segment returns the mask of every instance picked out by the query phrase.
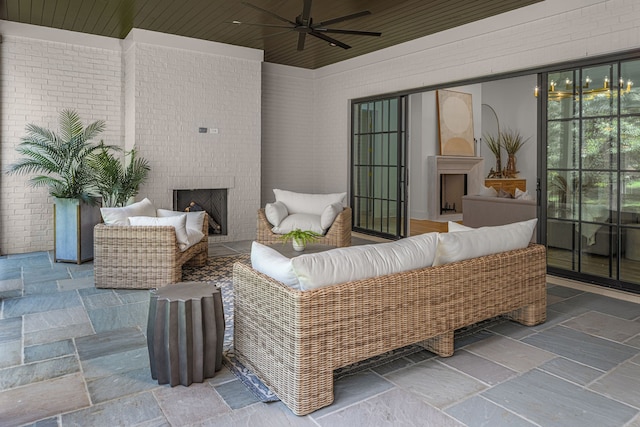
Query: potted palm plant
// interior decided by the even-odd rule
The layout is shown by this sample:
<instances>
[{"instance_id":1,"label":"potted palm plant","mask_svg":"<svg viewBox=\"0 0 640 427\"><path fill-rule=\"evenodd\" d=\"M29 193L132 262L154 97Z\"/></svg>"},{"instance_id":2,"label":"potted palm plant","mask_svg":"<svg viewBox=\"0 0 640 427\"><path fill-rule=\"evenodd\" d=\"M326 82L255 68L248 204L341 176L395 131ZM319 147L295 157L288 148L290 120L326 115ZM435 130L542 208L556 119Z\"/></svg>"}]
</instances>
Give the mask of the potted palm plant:
<instances>
[{"instance_id":1,"label":"potted palm plant","mask_svg":"<svg viewBox=\"0 0 640 427\"><path fill-rule=\"evenodd\" d=\"M496 160L496 166L495 170L492 169L490 173L489 178L502 178L502 166L501 157L502 141L499 131L497 136L486 134L484 135L484 139L487 145L490 150L494 155Z\"/></svg>"},{"instance_id":2,"label":"potted palm plant","mask_svg":"<svg viewBox=\"0 0 640 427\"><path fill-rule=\"evenodd\" d=\"M95 191L95 171L89 166L88 158L101 150L107 150L116 147L105 145L102 141L98 143L92 142L105 128L105 121L99 120L84 127L78 114L72 110L62 110L59 119L59 132L55 132L33 124L26 125L26 134L16 149L23 157L9 167L7 173L35 174L28 183L35 187L47 187L50 195L54 198L54 260L59 261L80 263L93 258L93 227L100 221L99 200Z\"/></svg>"},{"instance_id":3,"label":"potted palm plant","mask_svg":"<svg viewBox=\"0 0 640 427\"><path fill-rule=\"evenodd\" d=\"M306 230L296 229L281 236L280 239L285 243L292 240L292 246L295 251L303 251L308 243L312 243L318 240L322 235L318 233L312 231Z\"/></svg>"},{"instance_id":4,"label":"potted palm plant","mask_svg":"<svg viewBox=\"0 0 640 427\"><path fill-rule=\"evenodd\" d=\"M137 156L137 151L134 149L124 153L124 158L116 157L110 149L104 147L99 151L88 158L90 167L94 170L96 183L96 190L101 195L103 206L110 207L121 207L127 205L129 200L138 194L139 186L146 181L150 168L147 160ZM126 162L127 155L130 159Z\"/></svg>"}]
</instances>

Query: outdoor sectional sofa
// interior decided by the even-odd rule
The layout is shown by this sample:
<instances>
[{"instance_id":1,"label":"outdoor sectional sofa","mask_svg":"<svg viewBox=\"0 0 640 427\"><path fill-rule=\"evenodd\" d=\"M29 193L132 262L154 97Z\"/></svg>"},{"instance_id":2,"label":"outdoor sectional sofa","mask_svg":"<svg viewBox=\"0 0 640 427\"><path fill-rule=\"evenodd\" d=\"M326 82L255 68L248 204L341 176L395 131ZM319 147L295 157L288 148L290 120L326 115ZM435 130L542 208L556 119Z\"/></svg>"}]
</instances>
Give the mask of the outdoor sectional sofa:
<instances>
[{"instance_id":1,"label":"outdoor sectional sofa","mask_svg":"<svg viewBox=\"0 0 640 427\"><path fill-rule=\"evenodd\" d=\"M333 370L389 351L416 343L444 358L454 353L454 330L500 315L529 326L544 322L546 318L546 258L544 245L530 244L526 247L460 261L306 290L296 289L241 263L234 264L235 316L234 348L236 357L249 368L297 415L303 415L328 405L333 401Z\"/></svg>"}]
</instances>

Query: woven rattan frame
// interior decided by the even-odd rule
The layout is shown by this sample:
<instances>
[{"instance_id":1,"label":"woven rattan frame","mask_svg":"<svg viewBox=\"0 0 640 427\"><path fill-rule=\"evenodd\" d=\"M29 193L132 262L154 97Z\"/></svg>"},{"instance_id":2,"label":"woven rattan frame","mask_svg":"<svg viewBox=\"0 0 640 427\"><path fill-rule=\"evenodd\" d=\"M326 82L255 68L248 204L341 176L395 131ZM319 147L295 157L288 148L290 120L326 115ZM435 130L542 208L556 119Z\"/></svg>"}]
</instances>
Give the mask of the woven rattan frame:
<instances>
[{"instance_id":1,"label":"woven rattan frame","mask_svg":"<svg viewBox=\"0 0 640 427\"><path fill-rule=\"evenodd\" d=\"M352 211L350 207L346 207L335 219L334 222L322 238L317 241L317 243L339 247L346 247L351 246L351 237ZM281 243L280 236L272 232L273 225L269 223L266 217L264 208L258 209L257 222L257 242L267 245L277 243Z\"/></svg>"},{"instance_id":2,"label":"woven rattan frame","mask_svg":"<svg viewBox=\"0 0 640 427\"><path fill-rule=\"evenodd\" d=\"M125 226L98 224L94 229L94 278L96 288L152 289L162 287L172 283L180 282L182 278L182 266L186 264L200 266L206 265L208 254L208 220L205 216L202 230L205 235L201 241L184 251L180 251L177 243L175 229L171 226Z\"/></svg>"},{"instance_id":3,"label":"woven rattan frame","mask_svg":"<svg viewBox=\"0 0 640 427\"><path fill-rule=\"evenodd\" d=\"M235 319L234 347L236 357L253 371L295 414L303 415L328 405L333 402L333 370L406 345L417 343L442 356L452 356L454 330L503 314L509 318L526 325L536 325L546 320L546 258L544 245L531 245L527 248L449 264L352 282L309 291L299 291L286 286L240 262L234 265Z\"/></svg>"}]
</instances>

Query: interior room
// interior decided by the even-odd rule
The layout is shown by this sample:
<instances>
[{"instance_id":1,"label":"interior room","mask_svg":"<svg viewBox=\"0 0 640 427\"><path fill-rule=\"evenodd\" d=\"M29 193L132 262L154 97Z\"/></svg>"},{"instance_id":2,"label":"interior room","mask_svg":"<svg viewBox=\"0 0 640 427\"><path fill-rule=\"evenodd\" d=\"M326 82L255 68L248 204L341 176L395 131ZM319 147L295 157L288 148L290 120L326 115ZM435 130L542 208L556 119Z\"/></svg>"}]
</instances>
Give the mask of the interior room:
<instances>
[{"instance_id":1,"label":"interior room","mask_svg":"<svg viewBox=\"0 0 640 427\"><path fill-rule=\"evenodd\" d=\"M9 426L129 425L216 426L395 426L640 426L640 134L636 124L640 116L640 6L629 0L504 0L415 2L287 0L182 2L53 0L48 2L8 0L0 5L0 422ZM70 207L74 221L91 216L91 226L67 223L63 200L43 181L33 186L34 169L11 171L28 153L23 148L34 134L45 135L38 142L82 141L91 132L125 163L134 155L148 167L132 196L85 214L79 197ZM515 135L524 141L512 157L504 145ZM499 139L500 160L490 145Z\"/></svg>"}]
</instances>

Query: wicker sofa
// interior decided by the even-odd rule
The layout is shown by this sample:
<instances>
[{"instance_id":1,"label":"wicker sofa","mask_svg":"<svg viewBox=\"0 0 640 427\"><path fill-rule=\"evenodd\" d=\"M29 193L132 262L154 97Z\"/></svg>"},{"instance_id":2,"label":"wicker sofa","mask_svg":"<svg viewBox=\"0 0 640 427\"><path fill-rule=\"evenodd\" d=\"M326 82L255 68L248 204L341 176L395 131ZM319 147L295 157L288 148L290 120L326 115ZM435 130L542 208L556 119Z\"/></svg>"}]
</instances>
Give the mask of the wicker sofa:
<instances>
[{"instance_id":1,"label":"wicker sofa","mask_svg":"<svg viewBox=\"0 0 640 427\"><path fill-rule=\"evenodd\" d=\"M170 226L138 226L97 224L94 229L94 276L96 288L152 289L162 287L168 284L180 282L182 278L182 266L186 264L200 266L206 265L208 254L208 220L205 213L202 231L205 235L199 242L182 252L178 246L175 229Z\"/></svg>"},{"instance_id":2,"label":"wicker sofa","mask_svg":"<svg viewBox=\"0 0 640 427\"><path fill-rule=\"evenodd\" d=\"M333 370L397 348L416 343L443 357L454 354L454 330L501 314L524 325L536 325L546 320L546 259L544 246L531 243L528 247L441 265L339 284L308 291L296 290L242 263L234 264L235 319L234 345L236 357L254 372L296 415L303 415L328 405L333 401Z\"/></svg>"},{"instance_id":3,"label":"wicker sofa","mask_svg":"<svg viewBox=\"0 0 640 427\"><path fill-rule=\"evenodd\" d=\"M322 244L340 247L347 247L351 245L352 211L350 207L346 207L340 214L338 214L330 228L327 231L317 242ZM272 232L273 225L269 223L265 213L265 208L258 209L257 220L257 241L264 244L270 244L282 242L279 235Z\"/></svg>"}]
</instances>

